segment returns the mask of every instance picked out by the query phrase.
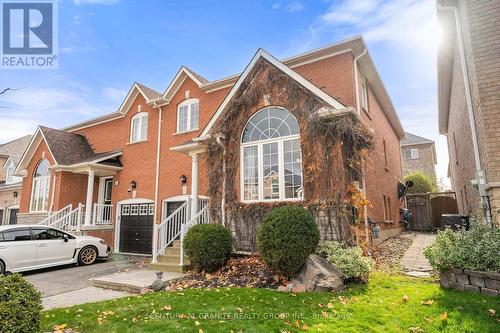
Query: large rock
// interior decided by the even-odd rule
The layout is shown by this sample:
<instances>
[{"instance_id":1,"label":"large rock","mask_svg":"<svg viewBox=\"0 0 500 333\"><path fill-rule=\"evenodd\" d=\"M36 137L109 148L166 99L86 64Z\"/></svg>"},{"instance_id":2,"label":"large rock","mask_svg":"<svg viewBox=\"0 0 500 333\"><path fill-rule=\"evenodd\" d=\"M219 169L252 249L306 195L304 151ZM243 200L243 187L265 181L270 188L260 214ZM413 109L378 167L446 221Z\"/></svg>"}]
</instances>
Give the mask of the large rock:
<instances>
[{"instance_id":1,"label":"large rock","mask_svg":"<svg viewBox=\"0 0 500 333\"><path fill-rule=\"evenodd\" d=\"M304 266L297 277L291 281L291 291L337 291L342 290L346 287L343 282L345 277L343 273L330 264L326 259L312 253L308 258Z\"/></svg>"}]
</instances>

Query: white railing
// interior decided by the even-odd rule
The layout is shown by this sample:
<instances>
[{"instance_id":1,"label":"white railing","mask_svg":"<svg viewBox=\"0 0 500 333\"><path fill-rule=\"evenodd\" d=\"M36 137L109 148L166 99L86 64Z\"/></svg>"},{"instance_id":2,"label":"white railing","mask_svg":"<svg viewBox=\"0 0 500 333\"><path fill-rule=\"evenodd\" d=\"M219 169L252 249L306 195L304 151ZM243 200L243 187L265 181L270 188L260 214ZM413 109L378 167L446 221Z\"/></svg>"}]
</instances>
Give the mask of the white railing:
<instances>
[{"instance_id":1,"label":"white railing","mask_svg":"<svg viewBox=\"0 0 500 333\"><path fill-rule=\"evenodd\" d=\"M62 216L57 220L50 224L50 226L66 231L80 231L80 230L84 208L84 204L80 204L74 209L69 211L69 212Z\"/></svg>"},{"instance_id":2,"label":"white railing","mask_svg":"<svg viewBox=\"0 0 500 333\"><path fill-rule=\"evenodd\" d=\"M93 209L93 213L92 224L95 225L99 225L112 224L112 219L113 205L109 204L101 204L95 203Z\"/></svg>"},{"instance_id":3,"label":"white railing","mask_svg":"<svg viewBox=\"0 0 500 333\"><path fill-rule=\"evenodd\" d=\"M182 266L184 265L184 256L183 241L184 237L190 228L195 225L200 224L205 224L210 223L210 219L209 204L204 204L197 214L192 217L189 221L181 226L180 238L181 242L180 251L180 258L179 265Z\"/></svg>"},{"instance_id":4,"label":"white railing","mask_svg":"<svg viewBox=\"0 0 500 333\"><path fill-rule=\"evenodd\" d=\"M49 213L48 217L39 222L38 224L42 225L51 226L62 217L67 215L72 209L72 204L68 204L68 205L58 211L51 213Z\"/></svg>"},{"instance_id":5,"label":"white railing","mask_svg":"<svg viewBox=\"0 0 500 333\"><path fill-rule=\"evenodd\" d=\"M184 203L171 214L160 224L156 226L157 230L157 236L158 238L156 251L156 255L160 255L164 253L165 248L169 246L180 234L182 225L186 223L189 218L190 210L189 200Z\"/></svg>"}]
</instances>

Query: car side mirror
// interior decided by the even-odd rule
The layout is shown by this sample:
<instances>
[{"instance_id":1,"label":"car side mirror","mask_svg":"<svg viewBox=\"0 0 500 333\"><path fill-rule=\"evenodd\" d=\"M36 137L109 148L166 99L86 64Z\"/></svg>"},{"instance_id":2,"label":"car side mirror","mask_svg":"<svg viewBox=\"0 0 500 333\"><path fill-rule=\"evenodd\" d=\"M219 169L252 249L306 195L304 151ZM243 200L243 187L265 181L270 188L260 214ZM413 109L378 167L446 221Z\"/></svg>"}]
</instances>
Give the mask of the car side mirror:
<instances>
[{"instance_id":1,"label":"car side mirror","mask_svg":"<svg viewBox=\"0 0 500 333\"><path fill-rule=\"evenodd\" d=\"M68 235L64 235L63 240L64 238L64 242L68 242Z\"/></svg>"}]
</instances>

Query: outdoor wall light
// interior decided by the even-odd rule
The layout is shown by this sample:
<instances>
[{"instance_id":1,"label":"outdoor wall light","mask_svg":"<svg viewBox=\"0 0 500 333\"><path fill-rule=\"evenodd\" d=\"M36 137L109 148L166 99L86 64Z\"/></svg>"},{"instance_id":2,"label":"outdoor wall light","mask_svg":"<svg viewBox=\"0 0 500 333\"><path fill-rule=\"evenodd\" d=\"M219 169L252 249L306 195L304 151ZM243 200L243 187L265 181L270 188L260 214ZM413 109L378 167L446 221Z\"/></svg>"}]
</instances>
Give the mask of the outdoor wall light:
<instances>
[{"instance_id":1,"label":"outdoor wall light","mask_svg":"<svg viewBox=\"0 0 500 333\"><path fill-rule=\"evenodd\" d=\"M186 185L187 181L187 177L184 175L183 175L180 177L181 181L181 182L183 186Z\"/></svg>"},{"instance_id":2,"label":"outdoor wall light","mask_svg":"<svg viewBox=\"0 0 500 333\"><path fill-rule=\"evenodd\" d=\"M130 187L132 190L136 189L137 184L136 181L132 180L130 183Z\"/></svg>"},{"instance_id":3,"label":"outdoor wall light","mask_svg":"<svg viewBox=\"0 0 500 333\"><path fill-rule=\"evenodd\" d=\"M16 191L14 191L13 194L14 199L16 199L18 196L18 192Z\"/></svg>"}]
</instances>

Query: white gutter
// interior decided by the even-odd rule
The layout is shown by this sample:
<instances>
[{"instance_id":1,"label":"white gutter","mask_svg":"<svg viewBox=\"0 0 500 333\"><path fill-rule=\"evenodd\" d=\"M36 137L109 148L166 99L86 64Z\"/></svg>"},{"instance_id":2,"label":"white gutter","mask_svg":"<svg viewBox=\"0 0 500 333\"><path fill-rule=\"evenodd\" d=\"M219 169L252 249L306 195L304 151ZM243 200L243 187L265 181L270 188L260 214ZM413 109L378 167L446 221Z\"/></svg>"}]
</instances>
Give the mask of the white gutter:
<instances>
[{"instance_id":1,"label":"white gutter","mask_svg":"<svg viewBox=\"0 0 500 333\"><path fill-rule=\"evenodd\" d=\"M437 6L438 10L448 10L452 11L454 16L459 50L459 54L462 70L463 78L465 89L465 93L467 108L471 130L475 163L476 171L478 178L484 182L484 176L481 164L478 145L477 133L473 111L472 99L471 94L471 89L470 85L465 53L463 42L463 36L462 34L460 17L458 9L455 7L445 6L441 6L438 2Z\"/></svg>"},{"instance_id":2,"label":"white gutter","mask_svg":"<svg viewBox=\"0 0 500 333\"><path fill-rule=\"evenodd\" d=\"M155 204L154 217L154 221L153 238L152 245L153 249L152 254L152 263L156 263L157 261L158 230L157 223L157 212L159 192L159 183L160 161L160 156L161 148L160 150L161 137L162 115L162 110L161 106L158 106L159 115L158 122L157 140L156 165L155 188L155 193L154 200ZM156 108L156 102L155 105Z\"/></svg>"},{"instance_id":3,"label":"white gutter","mask_svg":"<svg viewBox=\"0 0 500 333\"><path fill-rule=\"evenodd\" d=\"M359 117L361 114L360 100L359 91L358 65L358 60L367 54L367 49L365 48L362 53L354 58L353 66L354 74L355 93L357 113ZM368 209L366 204L363 209L364 219L365 239L367 247L370 243L369 229L368 214ZM363 184L363 188L362 191L364 196L366 197L366 183L365 164L362 160L361 171L361 180Z\"/></svg>"}]
</instances>

